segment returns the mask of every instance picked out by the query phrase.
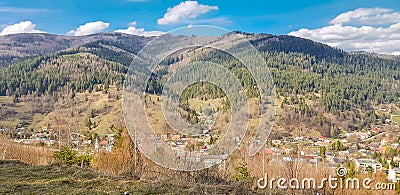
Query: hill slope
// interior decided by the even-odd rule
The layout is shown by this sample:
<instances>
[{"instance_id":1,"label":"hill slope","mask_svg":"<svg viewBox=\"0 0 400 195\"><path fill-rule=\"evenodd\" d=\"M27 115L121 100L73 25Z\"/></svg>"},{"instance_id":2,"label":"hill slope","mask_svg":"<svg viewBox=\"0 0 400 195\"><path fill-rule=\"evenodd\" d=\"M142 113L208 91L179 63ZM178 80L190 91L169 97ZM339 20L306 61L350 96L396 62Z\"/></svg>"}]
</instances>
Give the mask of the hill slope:
<instances>
[{"instance_id":1,"label":"hill slope","mask_svg":"<svg viewBox=\"0 0 400 195\"><path fill-rule=\"evenodd\" d=\"M75 122L81 131L88 119L94 120L97 124L88 128L101 129L105 132L111 124L102 126L100 121L122 121L120 105L121 91L124 75L131 61L140 49L153 38L113 33L100 33L93 35L78 37L71 37L43 34L20 34L0 37L0 48L9 51L15 51L20 60L0 69L0 112L2 116L1 126L15 127L20 123L24 126L32 128L54 122L57 115L67 108L64 114L81 121ZM373 110L382 106L397 110L396 104L400 96L398 92L400 85L400 69L398 59L360 53L350 54L323 44L304 39L284 35L280 36L264 34L259 35L243 33L261 52L270 68L278 92L277 96L280 112L277 123L282 129L293 130L304 128L319 130L323 135L335 136L342 130L349 131L367 127L374 123L380 123L390 116L382 114L376 114ZM199 59L213 61L222 64L237 74L249 90L255 84L243 68L225 54L215 52L201 53L196 54ZM192 51L184 51L181 57L174 56L163 63L163 67L155 73L151 85L153 89L160 89L164 76L181 62L194 60ZM201 93L216 94L214 98L220 98L221 92L211 85L206 85ZM5 52L2 64L8 64L7 57ZM150 93L160 93L152 89ZM188 91L196 95L196 91ZM193 97L189 93L185 97ZM297 123L304 124L301 128Z\"/></svg>"}]
</instances>

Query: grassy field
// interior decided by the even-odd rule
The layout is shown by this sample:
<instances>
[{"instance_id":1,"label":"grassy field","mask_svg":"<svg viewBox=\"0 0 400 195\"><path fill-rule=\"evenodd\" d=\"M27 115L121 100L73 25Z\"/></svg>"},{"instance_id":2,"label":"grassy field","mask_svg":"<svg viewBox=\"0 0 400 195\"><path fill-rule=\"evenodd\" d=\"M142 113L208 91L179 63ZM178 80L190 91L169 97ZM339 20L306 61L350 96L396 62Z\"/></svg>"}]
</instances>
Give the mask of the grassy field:
<instances>
[{"instance_id":1,"label":"grassy field","mask_svg":"<svg viewBox=\"0 0 400 195\"><path fill-rule=\"evenodd\" d=\"M16 128L20 124L29 130L39 130L43 127L49 125L53 128L58 129L70 129L75 132L84 133L86 130L86 120L90 118L92 122L97 125L91 130L101 135L103 134L112 133L110 126L120 126L123 124L121 91L117 91L116 86L110 86L109 91L108 89L109 94L106 94L101 91L97 91L81 93L77 93L74 99L66 98L61 98L57 101L58 102L34 99L40 101L42 106L47 107L51 105L55 108L53 109L49 109L49 113L37 113L37 105L32 101L23 101L16 103L13 102L13 98L11 97L0 96L0 114L3 116L0 122L0 127Z\"/></svg>"},{"instance_id":2,"label":"grassy field","mask_svg":"<svg viewBox=\"0 0 400 195\"><path fill-rule=\"evenodd\" d=\"M127 191L131 194L221 194L232 193L236 194L244 191L243 186L237 185L216 185L189 183L189 182L181 184L173 181L163 182L147 182L127 179L125 178L114 178L100 175L90 170L73 167L65 167L60 165L38 166L32 166L16 161L0 161L0 194L122 194Z\"/></svg>"},{"instance_id":3,"label":"grassy field","mask_svg":"<svg viewBox=\"0 0 400 195\"><path fill-rule=\"evenodd\" d=\"M396 115L392 116L393 123L394 122L395 122L399 124L400 124L400 115Z\"/></svg>"},{"instance_id":4,"label":"grassy field","mask_svg":"<svg viewBox=\"0 0 400 195\"><path fill-rule=\"evenodd\" d=\"M5 127L15 127L19 125L19 124L23 124L30 125L33 117L37 117L34 115L32 118L32 114L28 114L28 112L32 110L31 105L24 103L19 103L15 104L13 103L13 99L12 97L4 96L0 96L0 112L2 116L2 120L0 122L0 126ZM11 115L11 118L6 116ZM18 116L15 114L18 113Z\"/></svg>"}]
</instances>

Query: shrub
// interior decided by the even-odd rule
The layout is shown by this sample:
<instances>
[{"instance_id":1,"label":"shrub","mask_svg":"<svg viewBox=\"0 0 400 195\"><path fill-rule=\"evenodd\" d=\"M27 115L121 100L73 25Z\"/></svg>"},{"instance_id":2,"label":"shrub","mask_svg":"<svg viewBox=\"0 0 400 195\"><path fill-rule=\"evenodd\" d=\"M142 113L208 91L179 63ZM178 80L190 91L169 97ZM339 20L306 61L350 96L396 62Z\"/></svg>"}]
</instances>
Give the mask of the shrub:
<instances>
[{"instance_id":1,"label":"shrub","mask_svg":"<svg viewBox=\"0 0 400 195\"><path fill-rule=\"evenodd\" d=\"M239 165L234 168L234 169L236 172L236 173L233 177L234 180L239 181L250 181L254 178L252 178L250 172L247 167L247 163L240 163Z\"/></svg>"},{"instance_id":2,"label":"shrub","mask_svg":"<svg viewBox=\"0 0 400 195\"><path fill-rule=\"evenodd\" d=\"M78 156L76 151L75 151L70 148L65 146L61 148L60 151L54 152L53 155L54 159L66 165L70 166L74 165L78 165L82 167L86 167L89 166L92 159L92 156L90 155L82 155Z\"/></svg>"}]
</instances>

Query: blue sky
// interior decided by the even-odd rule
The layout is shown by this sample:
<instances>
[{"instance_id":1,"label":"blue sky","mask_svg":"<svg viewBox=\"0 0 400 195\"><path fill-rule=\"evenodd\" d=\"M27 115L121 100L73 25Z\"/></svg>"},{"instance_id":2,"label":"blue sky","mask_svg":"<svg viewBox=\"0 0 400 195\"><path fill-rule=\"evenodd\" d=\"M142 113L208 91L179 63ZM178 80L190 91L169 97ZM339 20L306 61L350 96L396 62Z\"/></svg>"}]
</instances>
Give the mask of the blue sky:
<instances>
[{"instance_id":1,"label":"blue sky","mask_svg":"<svg viewBox=\"0 0 400 195\"><path fill-rule=\"evenodd\" d=\"M239 30L247 32L279 34L288 34L308 38L348 50L364 50L373 52L393 54L400 54L400 48L373 48L383 44L373 45L366 45L365 40L369 39L373 41L382 42L380 39L367 36L371 29L362 29L362 25L374 28L377 32L381 28L387 28L388 37L395 35L395 40L400 40L399 29L388 29L392 25L400 21L400 1L396 0L281 0L224 1L202 0L192 2L188 2L173 0L68 0L63 1L45 0L32 1L28 0L3 0L0 4L0 28L3 29L1 35L22 32L44 32L56 34L81 35L94 33L100 31L112 31L119 30L126 33L146 35L157 35L160 31L166 32L175 28L190 25L202 24L219 26L232 30ZM331 22L341 14L351 19L338 22ZM357 34L365 37L339 37L344 33ZM364 44L349 45L353 39L360 41ZM377 16L390 15L383 19ZM390 22L379 22L379 18ZM344 32L338 35L332 31Z\"/></svg>"}]
</instances>

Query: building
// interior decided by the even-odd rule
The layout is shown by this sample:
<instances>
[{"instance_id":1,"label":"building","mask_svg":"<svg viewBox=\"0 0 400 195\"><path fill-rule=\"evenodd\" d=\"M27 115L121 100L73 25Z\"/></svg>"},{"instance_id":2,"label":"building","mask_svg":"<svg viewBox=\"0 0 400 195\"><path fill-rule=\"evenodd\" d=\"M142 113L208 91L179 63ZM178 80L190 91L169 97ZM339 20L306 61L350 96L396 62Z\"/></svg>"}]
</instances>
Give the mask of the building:
<instances>
[{"instance_id":1,"label":"building","mask_svg":"<svg viewBox=\"0 0 400 195\"><path fill-rule=\"evenodd\" d=\"M400 168L397 167L393 168L389 167L391 168L388 171L388 178L387 176L388 181L392 182L396 182L400 181Z\"/></svg>"},{"instance_id":2,"label":"building","mask_svg":"<svg viewBox=\"0 0 400 195\"><path fill-rule=\"evenodd\" d=\"M280 140L272 140L272 144L277 145L282 145L282 141Z\"/></svg>"},{"instance_id":3,"label":"building","mask_svg":"<svg viewBox=\"0 0 400 195\"><path fill-rule=\"evenodd\" d=\"M210 167L220 162L222 163L219 166L220 169L225 169L225 159L229 156L225 155L216 155L202 154L200 157L204 162L205 167Z\"/></svg>"},{"instance_id":4,"label":"building","mask_svg":"<svg viewBox=\"0 0 400 195\"><path fill-rule=\"evenodd\" d=\"M373 172L375 173L376 172L382 170L382 164L376 160L372 159L355 159L356 170L362 172L363 172L367 171L368 167L371 167Z\"/></svg>"}]
</instances>

